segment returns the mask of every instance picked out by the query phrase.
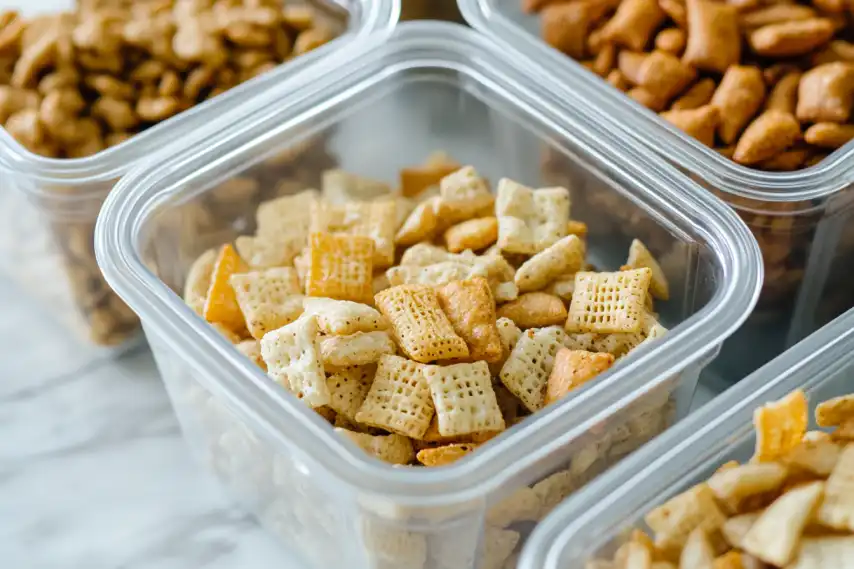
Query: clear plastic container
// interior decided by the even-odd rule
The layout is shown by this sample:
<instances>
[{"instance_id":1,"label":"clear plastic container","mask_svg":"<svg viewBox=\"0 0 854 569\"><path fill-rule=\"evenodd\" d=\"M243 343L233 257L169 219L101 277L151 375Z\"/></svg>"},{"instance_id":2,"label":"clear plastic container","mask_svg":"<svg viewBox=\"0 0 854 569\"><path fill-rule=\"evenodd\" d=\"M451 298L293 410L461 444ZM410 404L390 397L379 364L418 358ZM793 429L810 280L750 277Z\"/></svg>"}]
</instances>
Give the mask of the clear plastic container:
<instances>
[{"instance_id":1,"label":"clear plastic container","mask_svg":"<svg viewBox=\"0 0 854 569\"><path fill-rule=\"evenodd\" d=\"M490 568L512 552L521 533L563 497L687 413L700 369L714 356L721 341L743 321L758 297L762 272L759 251L746 226L720 202L702 192L683 191L693 184L668 166L650 166L647 152L616 139L588 119L583 107L562 112L525 72L508 64L484 37L462 26L432 21L401 24L387 43L279 102L268 97L257 110L198 148L131 173L120 182L103 207L96 231L96 252L107 281L140 316L190 447L242 502L311 567L467 568L480 559ZM256 202L248 200L215 225L205 224L212 191L252 171L265 157L324 136L341 168L395 184L399 168L419 162L439 148L463 163L471 163L492 182L506 175L533 186L540 186L539 151L546 145L577 175L572 187L572 217L589 223L589 252L597 266L616 267L623 263L630 241L607 233L609 225L587 207L594 194L658 232L648 246L661 257L675 293L660 309L669 335L624 360L586 388L502 434L468 458L440 469L395 468L371 459L334 433L319 416L270 380L187 307L177 295L192 260L206 248L252 231ZM528 500L526 512L509 515L501 500Z\"/></svg>"},{"instance_id":2,"label":"clear plastic container","mask_svg":"<svg viewBox=\"0 0 854 569\"><path fill-rule=\"evenodd\" d=\"M399 14L399 0L308 0L310 4L342 33L336 40L227 91L134 136L126 142L83 159L52 159L39 156L26 149L0 127L0 169L4 176L4 191L0 192L0 276L11 279L43 305L45 310L72 329L88 344L115 346L134 336L139 328L138 319L106 285L97 267L93 247L94 224L102 202L117 180L133 167L176 140L190 144L187 134L196 130L201 137L207 125L222 119L222 115L235 109L249 98L274 87L289 92L322 69L317 65L329 56L345 59L357 57L360 51L393 29ZM272 161L267 176L302 178L300 173L284 158ZM327 160L323 142L319 140L310 151L321 161ZM245 187L233 190L235 196L252 189Z\"/></svg>"},{"instance_id":3,"label":"clear plastic container","mask_svg":"<svg viewBox=\"0 0 854 569\"><path fill-rule=\"evenodd\" d=\"M539 36L539 16L522 12L520 0L459 0L461 12L471 26L481 31L505 49L528 58L531 72L539 75L544 85L552 85L572 100L583 99L605 122L609 122L657 151L684 172L732 206L751 228L763 252L766 277L759 303L747 324L725 345L721 357L715 362L716 374L731 383L746 375L854 305L854 292L844 279L845 268L854 262L854 230L850 229L852 192L848 191L854 181L854 142L842 147L814 167L794 172L765 172L739 165L696 141L616 89L569 57L546 44ZM567 176L545 158L544 169L557 179Z\"/></svg>"},{"instance_id":4,"label":"clear plastic container","mask_svg":"<svg viewBox=\"0 0 854 569\"><path fill-rule=\"evenodd\" d=\"M752 421L754 408L782 398L797 388L805 390L810 402L810 417L819 402L854 391L854 309L832 322L727 391L621 464L558 507L534 532L520 560L519 569L584 569L587 559L611 556L630 528L644 528L643 518L646 513L696 484L709 478L719 466L730 460L747 461L754 452L755 439Z\"/></svg>"}]
</instances>

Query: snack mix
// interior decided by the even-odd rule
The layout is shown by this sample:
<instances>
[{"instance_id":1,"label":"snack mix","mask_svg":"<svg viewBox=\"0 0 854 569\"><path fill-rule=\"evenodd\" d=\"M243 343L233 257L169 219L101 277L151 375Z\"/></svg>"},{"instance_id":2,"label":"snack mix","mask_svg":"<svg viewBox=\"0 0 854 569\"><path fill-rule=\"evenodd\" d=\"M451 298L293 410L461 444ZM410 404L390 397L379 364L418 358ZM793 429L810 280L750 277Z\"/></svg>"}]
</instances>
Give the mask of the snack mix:
<instances>
[{"instance_id":1,"label":"snack mix","mask_svg":"<svg viewBox=\"0 0 854 569\"><path fill-rule=\"evenodd\" d=\"M854 45L851 40L850 6L842 0L816 0L801 3L748 0L523 0L523 10L541 14L541 34L545 41L688 134L739 164L768 171L788 171L810 167L854 137L854 124L851 114L854 97Z\"/></svg>"},{"instance_id":2,"label":"snack mix","mask_svg":"<svg viewBox=\"0 0 854 569\"><path fill-rule=\"evenodd\" d=\"M854 395L841 396L819 404L815 413L816 424L826 430L807 431L809 421L807 397L800 390L755 411L756 448L753 458L743 465L735 461L726 462L706 481L671 499L645 516L645 523L652 531L652 538L639 529L633 532L629 541L618 549L612 561L590 561L588 569L772 569L843 569L851 567L854 560Z\"/></svg>"},{"instance_id":3,"label":"snack mix","mask_svg":"<svg viewBox=\"0 0 854 569\"><path fill-rule=\"evenodd\" d=\"M330 422L336 431L379 460L398 465L443 466L460 459L522 419L578 389L640 345L662 336L667 331L658 323L652 300L668 300L669 284L655 258L638 239L632 243L625 266L614 272L596 272L586 261L586 224L570 219L570 193L561 187L532 189L508 179L499 180L494 197L486 180L471 166L463 166L438 153L422 165L400 171L400 189L334 169L323 175L322 194L312 189L266 201L257 208L255 232L203 253L192 265L185 282L184 301L274 380ZM663 428L666 400L650 423L652 431Z\"/></svg>"}]
</instances>

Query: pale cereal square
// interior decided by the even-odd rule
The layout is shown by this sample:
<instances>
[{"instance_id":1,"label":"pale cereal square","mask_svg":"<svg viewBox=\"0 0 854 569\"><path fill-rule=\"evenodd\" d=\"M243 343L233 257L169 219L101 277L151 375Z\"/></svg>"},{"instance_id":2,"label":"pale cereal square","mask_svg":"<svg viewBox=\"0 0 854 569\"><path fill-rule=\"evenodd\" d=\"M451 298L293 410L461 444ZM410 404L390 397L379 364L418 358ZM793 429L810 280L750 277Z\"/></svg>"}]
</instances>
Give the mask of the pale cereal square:
<instances>
[{"instance_id":1,"label":"pale cereal square","mask_svg":"<svg viewBox=\"0 0 854 569\"><path fill-rule=\"evenodd\" d=\"M310 212L314 203L318 198L318 192L314 190L306 190L297 194L284 196L261 203L256 212L256 236L271 237L280 239L284 236L290 236L297 240L301 239L304 245L309 233Z\"/></svg>"},{"instance_id":2,"label":"pale cereal square","mask_svg":"<svg viewBox=\"0 0 854 569\"><path fill-rule=\"evenodd\" d=\"M307 243L307 235L276 234L255 236L238 236L235 241L235 246L240 255L252 269L263 269L291 265L296 257L300 253Z\"/></svg>"},{"instance_id":3,"label":"pale cereal square","mask_svg":"<svg viewBox=\"0 0 854 569\"><path fill-rule=\"evenodd\" d=\"M373 264L378 268L391 266L394 261L394 239L397 222L397 206L392 199L367 202L349 202L345 204L334 204L320 200L314 203L311 212L311 233L328 233L338 236L357 236L369 238L374 242Z\"/></svg>"},{"instance_id":4,"label":"pale cereal square","mask_svg":"<svg viewBox=\"0 0 854 569\"><path fill-rule=\"evenodd\" d=\"M562 347L565 336L558 327L530 329L523 333L512 350L499 375L500 380L511 393L521 400L527 409L533 413L543 407L547 382L553 367L556 353Z\"/></svg>"},{"instance_id":5,"label":"pale cereal square","mask_svg":"<svg viewBox=\"0 0 854 569\"><path fill-rule=\"evenodd\" d=\"M425 266L403 265L390 268L385 272L391 286L409 284L413 285L417 284L435 286L440 286L456 280L465 280L477 276L488 276L487 270L483 266L454 260L456 261L445 261Z\"/></svg>"},{"instance_id":6,"label":"pale cereal square","mask_svg":"<svg viewBox=\"0 0 854 569\"><path fill-rule=\"evenodd\" d=\"M560 276L568 273L573 274L581 269L585 260L585 243L575 235L570 235L561 239L533 256L522 264L516 272L515 282L520 293L541 290Z\"/></svg>"},{"instance_id":7,"label":"pale cereal square","mask_svg":"<svg viewBox=\"0 0 854 569\"><path fill-rule=\"evenodd\" d=\"M266 334L261 341L261 354L267 366L269 376L313 408L328 405L331 399L317 341L318 331L315 317L308 316Z\"/></svg>"},{"instance_id":8,"label":"pale cereal square","mask_svg":"<svg viewBox=\"0 0 854 569\"><path fill-rule=\"evenodd\" d=\"M385 355L380 358L375 376L369 392L355 417L357 422L380 428L417 439L421 438L427 430L434 413L434 407L427 382L423 374L423 366L410 360L392 355Z\"/></svg>"},{"instance_id":9,"label":"pale cereal square","mask_svg":"<svg viewBox=\"0 0 854 569\"><path fill-rule=\"evenodd\" d=\"M384 331L375 331L371 332L359 332L346 336L328 336L320 340L321 358L325 366L330 368L354 366L359 366L377 362L383 354L395 354L396 348L389 334Z\"/></svg>"},{"instance_id":10,"label":"pale cereal square","mask_svg":"<svg viewBox=\"0 0 854 569\"><path fill-rule=\"evenodd\" d=\"M264 270L245 273L238 273L231 276L230 282L236 296L237 301L246 321L246 327L254 339L261 339L267 332L281 327L297 319L303 311L300 287L295 268L277 267Z\"/></svg>"},{"instance_id":11,"label":"pale cereal square","mask_svg":"<svg viewBox=\"0 0 854 569\"><path fill-rule=\"evenodd\" d=\"M566 326L567 331L571 333L635 333L640 332L645 312L645 301L651 279L651 271L645 268L635 270L604 273L580 272L576 274L575 288L569 310Z\"/></svg>"},{"instance_id":12,"label":"pale cereal square","mask_svg":"<svg viewBox=\"0 0 854 569\"><path fill-rule=\"evenodd\" d=\"M329 335L350 335L359 332L369 332L388 329L389 325L387 320L374 308L365 304L349 301L318 297L307 297L304 302L305 314L314 314L317 318L318 325L321 333Z\"/></svg>"},{"instance_id":13,"label":"pale cereal square","mask_svg":"<svg viewBox=\"0 0 854 569\"><path fill-rule=\"evenodd\" d=\"M505 424L493 390L491 377L487 363L480 361L473 363L465 363L446 366L426 366L423 371L430 389L438 420L439 433L443 436L457 436L483 432L504 430Z\"/></svg>"},{"instance_id":14,"label":"pale cereal square","mask_svg":"<svg viewBox=\"0 0 854 569\"><path fill-rule=\"evenodd\" d=\"M377 367L375 364L360 366L355 366L339 369L327 377L327 383L331 396L329 406L340 415L352 422L355 422L355 418L368 393L373 382Z\"/></svg>"},{"instance_id":15,"label":"pale cereal square","mask_svg":"<svg viewBox=\"0 0 854 569\"><path fill-rule=\"evenodd\" d=\"M466 166L442 178L440 185L440 195L442 207L442 213L448 216L452 223L474 218L478 213L492 206L494 199L485 180L478 174L474 167Z\"/></svg>"},{"instance_id":16,"label":"pale cereal square","mask_svg":"<svg viewBox=\"0 0 854 569\"><path fill-rule=\"evenodd\" d=\"M570 201L568 189L562 188L546 188L535 190L505 178L499 181L495 210L499 225L498 232L498 246L505 252L533 255L543 250L567 235L567 226L569 219Z\"/></svg>"},{"instance_id":17,"label":"pale cereal square","mask_svg":"<svg viewBox=\"0 0 854 569\"><path fill-rule=\"evenodd\" d=\"M373 295L373 256L374 244L372 240L366 237L335 235L324 233L311 234L310 261L306 278L306 292L308 296L330 298L365 303L371 303Z\"/></svg>"},{"instance_id":18,"label":"pale cereal square","mask_svg":"<svg viewBox=\"0 0 854 569\"><path fill-rule=\"evenodd\" d=\"M665 274L659 263L646 247L643 242L638 239L634 239L630 246L628 258L625 267L631 269L648 268L651 272L651 280L649 290L653 297L662 300L668 300L670 295L669 288L669 284Z\"/></svg>"}]
</instances>

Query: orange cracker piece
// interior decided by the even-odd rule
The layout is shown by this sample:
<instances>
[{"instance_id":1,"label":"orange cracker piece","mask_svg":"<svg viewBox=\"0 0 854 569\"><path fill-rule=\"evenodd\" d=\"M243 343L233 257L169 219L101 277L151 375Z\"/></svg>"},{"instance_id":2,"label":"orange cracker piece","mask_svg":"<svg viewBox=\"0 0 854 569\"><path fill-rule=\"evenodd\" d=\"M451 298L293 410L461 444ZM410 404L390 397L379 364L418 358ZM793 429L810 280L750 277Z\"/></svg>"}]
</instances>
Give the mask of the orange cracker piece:
<instances>
[{"instance_id":1,"label":"orange cracker piece","mask_svg":"<svg viewBox=\"0 0 854 569\"><path fill-rule=\"evenodd\" d=\"M233 274L229 279L235 294L237 302L243 314L247 328L253 338L260 340L266 333L296 320L303 313L303 298L295 268L279 267L258 271Z\"/></svg>"},{"instance_id":2,"label":"orange cracker piece","mask_svg":"<svg viewBox=\"0 0 854 569\"><path fill-rule=\"evenodd\" d=\"M500 359L503 353L501 339L496 323L495 305L488 281L480 276L471 279L452 281L436 289L441 307L457 333L465 340L470 352L469 357L473 360L484 360L494 362Z\"/></svg>"},{"instance_id":3,"label":"orange cracker piece","mask_svg":"<svg viewBox=\"0 0 854 569\"><path fill-rule=\"evenodd\" d=\"M312 314L316 316L320 332L324 334L344 336L354 334L358 332L369 332L388 329L389 325L387 320L374 308L365 304L349 301L315 297L307 297L304 301L305 314Z\"/></svg>"},{"instance_id":4,"label":"orange cracker piece","mask_svg":"<svg viewBox=\"0 0 854 569\"><path fill-rule=\"evenodd\" d=\"M803 391L797 390L777 402L769 403L758 409L754 413L754 424L756 432L756 449L754 459L760 462L774 461L784 457L801 442L807 429L808 421L808 406L806 397Z\"/></svg>"},{"instance_id":5,"label":"orange cracker piece","mask_svg":"<svg viewBox=\"0 0 854 569\"><path fill-rule=\"evenodd\" d=\"M331 399L317 342L318 332L316 318L312 316L307 316L265 335L261 342L261 354L268 368L268 375L313 408L328 405Z\"/></svg>"},{"instance_id":6,"label":"orange cracker piece","mask_svg":"<svg viewBox=\"0 0 854 569\"><path fill-rule=\"evenodd\" d=\"M394 236L397 223L396 210L397 206L393 200L387 199L368 202L350 202L343 204L333 204L323 201L316 201L311 208L311 233L327 233L344 237L363 237L371 239L374 245L373 254L373 263L378 268L390 267L394 261Z\"/></svg>"},{"instance_id":7,"label":"orange cracker piece","mask_svg":"<svg viewBox=\"0 0 854 569\"><path fill-rule=\"evenodd\" d=\"M776 500L759 516L742 542L743 550L766 562L779 566L785 566L794 558L803 531L821 500L824 490L824 482L815 482L800 486L787 492Z\"/></svg>"},{"instance_id":8,"label":"orange cracker piece","mask_svg":"<svg viewBox=\"0 0 854 569\"><path fill-rule=\"evenodd\" d=\"M252 339L254 340L247 340L240 342L236 345L237 350L266 372L267 368L266 364L263 359L261 352L260 341Z\"/></svg>"},{"instance_id":9,"label":"orange cracker piece","mask_svg":"<svg viewBox=\"0 0 854 569\"><path fill-rule=\"evenodd\" d=\"M557 327L538 329L529 329L522 334L500 372L499 377L501 381L513 395L520 399L527 409L533 412L538 410L544 405L545 391L549 376L553 368L555 356L561 347L565 334Z\"/></svg>"},{"instance_id":10,"label":"orange cracker piece","mask_svg":"<svg viewBox=\"0 0 854 569\"><path fill-rule=\"evenodd\" d=\"M825 537L806 537L801 540L800 551L797 560L785 569L852 569L854 565L854 536L827 536Z\"/></svg>"},{"instance_id":11,"label":"orange cracker piece","mask_svg":"<svg viewBox=\"0 0 854 569\"><path fill-rule=\"evenodd\" d=\"M356 422L380 428L417 439L421 438L429 426L434 413L434 407L427 382L423 374L423 366L415 362L393 355L385 355L380 358L374 380L366 397L355 417Z\"/></svg>"},{"instance_id":12,"label":"orange cracker piece","mask_svg":"<svg viewBox=\"0 0 854 569\"><path fill-rule=\"evenodd\" d=\"M505 178L499 181L495 209L499 224L498 233L498 245L502 251L511 253L534 254L548 247L567 235L567 227L570 211L570 198L568 190L564 188L546 188L535 190Z\"/></svg>"},{"instance_id":13,"label":"orange cracker piece","mask_svg":"<svg viewBox=\"0 0 854 569\"><path fill-rule=\"evenodd\" d=\"M326 233L312 233L310 240L310 262L306 279L306 292L308 296L323 297L371 304L373 296L373 268L374 242L368 237L333 235Z\"/></svg>"},{"instance_id":14,"label":"orange cracker piece","mask_svg":"<svg viewBox=\"0 0 854 569\"><path fill-rule=\"evenodd\" d=\"M410 464L416 456L411 442L407 437L397 434L375 436L364 433L359 433L337 427L335 431L354 443L368 454L382 461L392 464Z\"/></svg>"},{"instance_id":15,"label":"orange cracker piece","mask_svg":"<svg viewBox=\"0 0 854 569\"><path fill-rule=\"evenodd\" d=\"M454 253L458 253L467 250L479 251L488 247L496 242L498 234L498 223L496 217L482 217L468 220L453 226L445 231L444 238L448 250Z\"/></svg>"},{"instance_id":16,"label":"orange cracker piece","mask_svg":"<svg viewBox=\"0 0 854 569\"><path fill-rule=\"evenodd\" d=\"M651 272L649 291L656 299L669 300L669 284L663 270L657 261L642 242L635 238L630 246L628 258L625 267L629 269L635 269L648 268Z\"/></svg>"},{"instance_id":17,"label":"orange cracker piece","mask_svg":"<svg viewBox=\"0 0 854 569\"><path fill-rule=\"evenodd\" d=\"M440 214L449 222L454 223L473 218L480 212L491 207L495 199L491 193L486 182L472 166L466 166L442 178L440 182L440 201L441 205Z\"/></svg>"},{"instance_id":18,"label":"orange cracker piece","mask_svg":"<svg viewBox=\"0 0 854 569\"><path fill-rule=\"evenodd\" d=\"M486 362L480 361L473 363L464 363L446 366L429 365L424 368L423 373L429 386L438 420L439 433L443 436L457 436L483 432L504 431L505 424L492 387L491 376Z\"/></svg>"},{"instance_id":19,"label":"orange cracker piece","mask_svg":"<svg viewBox=\"0 0 854 569\"><path fill-rule=\"evenodd\" d=\"M530 292L521 295L516 299L502 305L497 309L497 315L511 320L522 329L535 328L563 324L567 317L567 310L562 300L557 296L542 292Z\"/></svg>"},{"instance_id":20,"label":"orange cracker piece","mask_svg":"<svg viewBox=\"0 0 854 569\"><path fill-rule=\"evenodd\" d=\"M825 526L838 530L849 532L854 532L854 444L848 444L842 452L836 464L827 481L825 491L824 500L817 513L817 519Z\"/></svg>"},{"instance_id":21,"label":"orange cracker piece","mask_svg":"<svg viewBox=\"0 0 854 569\"><path fill-rule=\"evenodd\" d=\"M606 353L596 353L579 350L571 350L567 348L561 348L556 354L553 368L547 383L544 404L548 405L555 402L565 396L571 391L580 387L611 367L615 359L613 355Z\"/></svg>"},{"instance_id":22,"label":"orange cracker piece","mask_svg":"<svg viewBox=\"0 0 854 569\"><path fill-rule=\"evenodd\" d=\"M719 501L733 512L738 512L741 504L748 498L765 493L779 490L786 480L788 470L784 465L774 462L765 463L750 463L737 466L715 474L708 480L708 484Z\"/></svg>"},{"instance_id":23,"label":"orange cracker piece","mask_svg":"<svg viewBox=\"0 0 854 569\"><path fill-rule=\"evenodd\" d=\"M199 316L203 316L205 303L211 282L212 275L217 258L217 251L214 249L209 249L200 255L191 265L187 274L184 289L184 300Z\"/></svg>"},{"instance_id":24,"label":"orange cracker piece","mask_svg":"<svg viewBox=\"0 0 854 569\"><path fill-rule=\"evenodd\" d=\"M211 281L204 307L204 316L207 321L213 323L220 323L235 332L241 331L245 326L245 320L236 299L235 292L230 283L230 278L232 274L244 272L246 268L245 264L230 244L226 244L220 248L211 274Z\"/></svg>"},{"instance_id":25,"label":"orange cracker piece","mask_svg":"<svg viewBox=\"0 0 854 569\"><path fill-rule=\"evenodd\" d=\"M645 311L645 302L651 280L651 270L646 268L609 273L580 272L576 274L575 287L566 322L566 331L573 333L635 333L641 330Z\"/></svg>"},{"instance_id":26,"label":"orange cracker piece","mask_svg":"<svg viewBox=\"0 0 854 569\"><path fill-rule=\"evenodd\" d=\"M395 345L388 333L384 331L375 331L371 332L359 332L346 336L332 336L323 338L320 342L321 358L325 366L334 368L339 367L359 366L374 363L384 354L394 354L396 350Z\"/></svg>"},{"instance_id":27,"label":"orange cracker piece","mask_svg":"<svg viewBox=\"0 0 854 569\"><path fill-rule=\"evenodd\" d=\"M356 421L355 417L363 403L369 391L377 369L377 365L352 366L337 370L327 377L327 385L331 395L329 406L340 416L344 417L352 423Z\"/></svg>"},{"instance_id":28,"label":"orange cracker piece","mask_svg":"<svg viewBox=\"0 0 854 569\"><path fill-rule=\"evenodd\" d=\"M565 273L574 273L580 270L584 264L585 250L584 242L577 235L568 235L530 258L521 265L515 275L515 282L520 293L541 290L549 283Z\"/></svg>"},{"instance_id":29,"label":"orange cracker piece","mask_svg":"<svg viewBox=\"0 0 854 569\"><path fill-rule=\"evenodd\" d=\"M447 316L442 312L437 294L431 287L422 285L399 285L383 291L375 296L376 305L389 321L400 348L412 359L421 363L466 357L470 354L466 343L455 331Z\"/></svg>"},{"instance_id":30,"label":"orange cracker piece","mask_svg":"<svg viewBox=\"0 0 854 569\"><path fill-rule=\"evenodd\" d=\"M457 443L439 447L421 449L417 454L417 460L425 466L432 467L446 466L456 461L473 452L479 445L471 443Z\"/></svg>"},{"instance_id":31,"label":"orange cracker piece","mask_svg":"<svg viewBox=\"0 0 854 569\"><path fill-rule=\"evenodd\" d=\"M683 544L690 534L698 527L704 530L708 534L720 528L726 520L726 516L721 511L717 504L713 493L707 484L702 483L671 499L661 506L648 513L645 517L646 524L655 532L655 541L656 547L666 550L681 550Z\"/></svg>"},{"instance_id":32,"label":"orange cracker piece","mask_svg":"<svg viewBox=\"0 0 854 569\"><path fill-rule=\"evenodd\" d=\"M406 246L413 245L419 242L432 239L439 227L439 220L437 212L440 206L440 198L437 196L421 202L411 211L401 226L396 232L394 240L397 245Z\"/></svg>"},{"instance_id":33,"label":"orange cracker piece","mask_svg":"<svg viewBox=\"0 0 854 569\"><path fill-rule=\"evenodd\" d=\"M818 426L825 427L839 426L847 422L854 420L854 394L850 394L830 399L821 403L816 408L815 415Z\"/></svg>"},{"instance_id":34,"label":"orange cracker piece","mask_svg":"<svg viewBox=\"0 0 854 569\"><path fill-rule=\"evenodd\" d=\"M275 239L280 239L284 236L288 236L296 240L302 239L303 245L307 239L309 232L310 216L309 214L313 204L318 198L317 190L306 190L297 194L284 196L260 203L256 212L256 236L271 237Z\"/></svg>"}]
</instances>

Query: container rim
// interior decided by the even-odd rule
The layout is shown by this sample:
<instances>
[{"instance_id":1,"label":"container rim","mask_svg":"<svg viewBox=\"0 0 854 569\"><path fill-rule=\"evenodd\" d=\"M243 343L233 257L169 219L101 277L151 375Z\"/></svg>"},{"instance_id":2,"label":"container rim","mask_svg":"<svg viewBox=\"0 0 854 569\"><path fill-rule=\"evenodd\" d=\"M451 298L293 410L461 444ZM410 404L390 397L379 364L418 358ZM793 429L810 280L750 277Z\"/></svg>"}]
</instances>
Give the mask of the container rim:
<instances>
[{"instance_id":1,"label":"container rim","mask_svg":"<svg viewBox=\"0 0 854 569\"><path fill-rule=\"evenodd\" d=\"M519 569L569 569L564 554L569 552L578 559L586 556L594 542L603 538L610 528L624 521L625 514L650 505L651 498L678 484L679 480L730 447L733 441L749 433L752 428L753 409L765 402L778 399L798 388L809 388L821 383L851 360L851 351L854 346L854 309L842 315L756 371L687 418L623 461L616 467L589 484L583 492L569 497L536 528L529 539L520 559Z\"/></svg>"},{"instance_id":2,"label":"container rim","mask_svg":"<svg viewBox=\"0 0 854 569\"><path fill-rule=\"evenodd\" d=\"M470 25L510 52L525 57L530 68L536 71L546 88L573 97L583 96L587 106L603 120L647 145L653 139L658 153L693 173L697 173L716 188L733 196L769 202L794 202L826 198L843 190L854 181L854 140L838 149L816 165L792 172L766 172L740 165L728 159L662 119L655 113L613 88L577 62L536 38L493 7L494 0L457 0L461 14Z\"/></svg>"},{"instance_id":3,"label":"container rim","mask_svg":"<svg viewBox=\"0 0 854 569\"><path fill-rule=\"evenodd\" d=\"M507 60L486 37L461 25L436 22L402 23L388 41L347 65L338 65L332 72L284 100L257 106L259 110L196 150L190 150L135 169L122 179L107 199L97 223L95 247L99 264L109 284L142 317L145 327L169 339L215 383L218 393L229 398L233 406L246 412L267 437L309 457L340 481L358 490L414 504L456 503L481 498L553 451L711 352L746 319L759 296L763 271L760 252L746 225L724 203L705 192L681 190L694 184L667 164L653 164L649 152L625 140L603 140L601 126L575 109L530 88L533 79L520 68L507 65ZM498 77L489 87L509 93L516 105L570 139L580 132L595 143L585 150L605 165L617 164L669 214L691 222L700 237L717 250L722 284L709 303L667 335L658 346L642 350L603 379L500 436L470 458L440 469L397 469L366 457L327 428L313 412L270 380L209 327L145 266L135 243L147 216L173 192L157 189L157 183L170 173L198 171L189 164L202 158L212 159L229 141L253 139L274 123L296 124L321 113L331 102L345 100L352 87L376 78L378 69L388 69L390 56L404 62L405 69L447 67L475 78ZM287 437L296 428L301 430L298 444Z\"/></svg>"},{"instance_id":4,"label":"container rim","mask_svg":"<svg viewBox=\"0 0 854 569\"><path fill-rule=\"evenodd\" d=\"M161 150L168 141L181 140L189 130L196 129L200 132L212 122L224 121L225 117L216 113L240 111L242 103L269 89L292 89L312 79L313 75L321 70L317 65L328 58L347 60L357 57L370 37L374 41L391 33L400 17L400 0L352 0L352 11L344 6L341 0L326 1L358 18L342 35L324 45L230 89L223 93L176 115L134 136L120 144L84 158L62 159L43 157L28 150L14 139L4 128L0 127L0 170L9 175L23 176L35 183L14 185L30 195L58 202L77 200L104 193L102 188L84 188L89 184L116 179L128 171L145 157ZM74 193L59 194L38 187L51 184L77 186Z\"/></svg>"}]
</instances>

